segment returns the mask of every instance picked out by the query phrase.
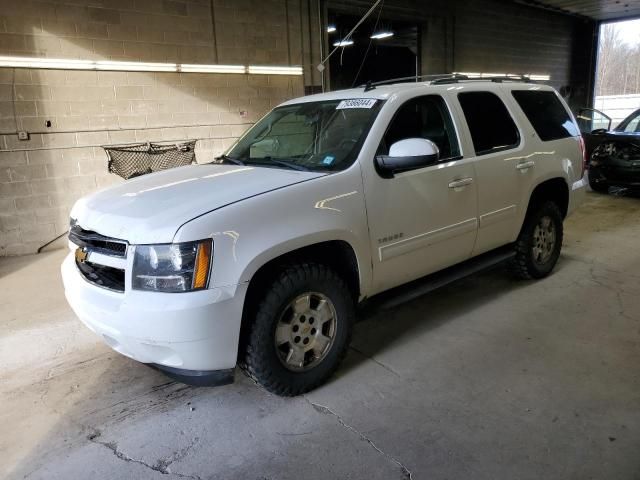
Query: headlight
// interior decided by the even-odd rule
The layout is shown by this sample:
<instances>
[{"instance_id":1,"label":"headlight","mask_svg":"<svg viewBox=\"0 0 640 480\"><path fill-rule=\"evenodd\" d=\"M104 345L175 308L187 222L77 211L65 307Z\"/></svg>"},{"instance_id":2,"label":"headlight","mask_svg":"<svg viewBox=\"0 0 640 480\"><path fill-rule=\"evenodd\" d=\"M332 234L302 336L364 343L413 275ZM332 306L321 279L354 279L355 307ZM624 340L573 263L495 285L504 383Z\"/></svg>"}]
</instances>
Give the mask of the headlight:
<instances>
[{"instance_id":1,"label":"headlight","mask_svg":"<svg viewBox=\"0 0 640 480\"><path fill-rule=\"evenodd\" d=\"M136 245L135 250L132 279L132 288L138 290L169 292L184 292L205 289L208 285L212 253L212 239L199 241L171 244L147 245Z\"/></svg>"}]
</instances>

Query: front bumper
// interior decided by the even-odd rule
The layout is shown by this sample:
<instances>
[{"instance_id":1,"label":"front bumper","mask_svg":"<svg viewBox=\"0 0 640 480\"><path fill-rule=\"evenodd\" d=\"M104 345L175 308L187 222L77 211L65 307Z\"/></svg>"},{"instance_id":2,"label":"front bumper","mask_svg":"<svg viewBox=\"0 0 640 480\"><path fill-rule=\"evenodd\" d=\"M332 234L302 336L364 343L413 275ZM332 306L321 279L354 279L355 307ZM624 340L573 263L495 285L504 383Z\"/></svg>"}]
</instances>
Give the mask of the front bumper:
<instances>
[{"instance_id":1,"label":"front bumper","mask_svg":"<svg viewBox=\"0 0 640 480\"><path fill-rule=\"evenodd\" d=\"M88 283L77 270L73 253L69 253L63 263L61 269L66 299L80 320L114 350L137 361L154 365L164 370L179 372L186 376L201 376L203 372L234 369L236 363L242 311L247 285L243 284L186 293L159 293L127 290L123 293L108 290Z\"/></svg>"},{"instance_id":2,"label":"front bumper","mask_svg":"<svg viewBox=\"0 0 640 480\"><path fill-rule=\"evenodd\" d=\"M590 180L595 183L601 183L634 189L640 189L640 167L628 168L606 165L604 166L591 166L589 172Z\"/></svg>"}]
</instances>

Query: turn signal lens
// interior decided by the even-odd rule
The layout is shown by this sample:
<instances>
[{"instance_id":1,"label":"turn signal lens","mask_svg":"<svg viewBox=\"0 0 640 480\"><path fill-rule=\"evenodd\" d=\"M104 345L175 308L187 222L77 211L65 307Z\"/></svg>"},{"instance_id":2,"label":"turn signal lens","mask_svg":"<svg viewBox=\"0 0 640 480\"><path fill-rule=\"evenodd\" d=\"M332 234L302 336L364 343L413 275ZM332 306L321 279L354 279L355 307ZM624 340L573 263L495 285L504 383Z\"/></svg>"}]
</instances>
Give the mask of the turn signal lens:
<instances>
[{"instance_id":1,"label":"turn signal lens","mask_svg":"<svg viewBox=\"0 0 640 480\"><path fill-rule=\"evenodd\" d=\"M199 244L198 246L195 271L194 272L193 289L202 289L206 287L210 268L211 250L211 242L206 241Z\"/></svg>"}]
</instances>

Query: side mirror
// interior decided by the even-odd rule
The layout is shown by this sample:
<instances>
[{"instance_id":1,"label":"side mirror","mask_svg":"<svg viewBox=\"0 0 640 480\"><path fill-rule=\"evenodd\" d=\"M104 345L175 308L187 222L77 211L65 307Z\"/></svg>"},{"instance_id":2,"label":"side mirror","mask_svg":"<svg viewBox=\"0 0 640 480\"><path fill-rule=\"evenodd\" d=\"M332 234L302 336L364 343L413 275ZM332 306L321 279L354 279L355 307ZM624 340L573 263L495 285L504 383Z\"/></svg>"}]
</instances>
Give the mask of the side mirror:
<instances>
[{"instance_id":1,"label":"side mirror","mask_svg":"<svg viewBox=\"0 0 640 480\"><path fill-rule=\"evenodd\" d=\"M408 138L392 144L389 150L389 155L380 155L375 158L377 168L380 174L385 178L391 178L397 173L425 167L436 163L439 159L439 150L436 144L429 140L422 138Z\"/></svg>"},{"instance_id":2,"label":"side mirror","mask_svg":"<svg viewBox=\"0 0 640 480\"><path fill-rule=\"evenodd\" d=\"M591 130L591 134L596 135L606 134L608 130L604 128L598 128L600 129L596 129L592 131Z\"/></svg>"}]
</instances>

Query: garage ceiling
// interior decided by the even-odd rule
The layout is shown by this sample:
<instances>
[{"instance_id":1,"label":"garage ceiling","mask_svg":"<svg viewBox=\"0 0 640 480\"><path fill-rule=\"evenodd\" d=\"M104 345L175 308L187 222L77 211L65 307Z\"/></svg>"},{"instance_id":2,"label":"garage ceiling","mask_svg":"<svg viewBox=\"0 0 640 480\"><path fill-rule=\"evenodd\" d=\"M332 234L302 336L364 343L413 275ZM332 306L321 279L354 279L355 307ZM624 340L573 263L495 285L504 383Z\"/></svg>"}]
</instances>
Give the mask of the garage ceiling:
<instances>
[{"instance_id":1,"label":"garage ceiling","mask_svg":"<svg viewBox=\"0 0 640 480\"><path fill-rule=\"evenodd\" d=\"M640 17L640 0L545 0L541 1L533 0L516 0L517 2L578 15L591 18L599 21L629 19L636 17Z\"/></svg>"}]
</instances>

